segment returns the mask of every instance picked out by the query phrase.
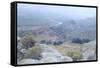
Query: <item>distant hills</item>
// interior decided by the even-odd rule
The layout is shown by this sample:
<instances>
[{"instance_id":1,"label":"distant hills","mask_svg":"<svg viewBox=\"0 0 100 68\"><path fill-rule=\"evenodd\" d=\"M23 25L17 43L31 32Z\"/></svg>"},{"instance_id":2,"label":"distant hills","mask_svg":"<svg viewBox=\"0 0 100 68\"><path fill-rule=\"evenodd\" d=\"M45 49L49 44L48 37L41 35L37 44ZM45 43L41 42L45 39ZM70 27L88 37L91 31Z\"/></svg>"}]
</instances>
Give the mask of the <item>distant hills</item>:
<instances>
[{"instance_id":1,"label":"distant hills","mask_svg":"<svg viewBox=\"0 0 100 68\"><path fill-rule=\"evenodd\" d=\"M91 18L80 20L75 21L73 20L67 21L60 25L55 27L51 27L52 31L53 30L60 35L64 36L66 39L80 38L87 38L91 40L95 39L96 33L96 21L94 17L92 18Z\"/></svg>"},{"instance_id":2,"label":"distant hills","mask_svg":"<svg viewBox=\"0 0 100 68\"><path fill-rule=\"evenodd\" d=\"M41 37L41 41L43 39L44 41L44 39L46 40L55 39L59 40L57 39L66 40L71 40L75 38L79 38L83 39L85 38L90 40L94 40L96 37L96 19L95 17L91 17L89 18L77 20L68 20L70 19L62 20L60 18L60 20L49 18L41 18L41 21L39 18L39 20L32 21L34 22L33 24L31 19L30 21L24 20L26 21L21 21L24 23L18 24L18 36L22 37L23 35L24 37L25 33L30 32L32 32L34 36L38 37L40 39ZM31 24L26 22L30 22L31 21Z\"/></svg>"}]
</instances>

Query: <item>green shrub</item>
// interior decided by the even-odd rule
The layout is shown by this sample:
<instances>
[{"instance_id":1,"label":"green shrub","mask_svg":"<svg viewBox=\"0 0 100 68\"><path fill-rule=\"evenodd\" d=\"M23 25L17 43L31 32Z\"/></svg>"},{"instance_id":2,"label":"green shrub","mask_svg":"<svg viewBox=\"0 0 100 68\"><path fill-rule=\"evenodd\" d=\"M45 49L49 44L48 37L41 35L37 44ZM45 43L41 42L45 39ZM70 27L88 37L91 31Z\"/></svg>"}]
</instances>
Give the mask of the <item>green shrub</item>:
<instances>
[{"instance_id":1,"label":"green shrub","mask_svg":"<svg viewBox=\"0 0 100 68\"><path fill-rule=\"evenodd\" d=\"M70 51L66 53L68 54L67 55L71 57L71 59L72 57L74 61L75 61L81 58L81 52L79 51Z\"/></svg>"},{"instance_id":2,"label":"green shrub","mask_svg":"<svg viewBox=\"0 0 100 68\"><path fill-rule=\"evenodd\" d=\"M72 43L79 43L80 44L87 43L91 40L87 39L83 39L75 38L73 40L72 38Z\"/></svg>"},{"instance_id":3,"label":"green shrub","mask_svg":"<svg viewBox=\"0 0 100 68\"><path fill-rule=\"evenodd\" d=\"M33 46L33 47L28 49L25 54L24 57L24 58L28 58L37 59L41 59L41 55L42 49L39 45L37 45Z\"/></svg>"},{"instance_id":4,"label":"green shrub","mask_svg":"<svg viewBox=\"0 0 100 68\"><path fill-rule=\"evenodd\" d=\"M22 38L21 43L26 47L24 48L29 48L33 46L34 46L36 41L35 42L34 37L30 31L29 33L28 33Z\"/></svg>"}]
</instances>

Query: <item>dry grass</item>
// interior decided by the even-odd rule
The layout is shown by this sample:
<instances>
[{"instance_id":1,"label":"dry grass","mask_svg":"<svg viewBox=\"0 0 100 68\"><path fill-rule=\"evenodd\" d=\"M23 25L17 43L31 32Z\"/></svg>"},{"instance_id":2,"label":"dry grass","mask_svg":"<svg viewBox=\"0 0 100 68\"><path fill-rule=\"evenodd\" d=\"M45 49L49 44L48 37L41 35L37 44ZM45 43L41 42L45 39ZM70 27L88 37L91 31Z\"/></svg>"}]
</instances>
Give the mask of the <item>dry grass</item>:
<instances>
[{"instance_id":1,"label":"dry grass","mask_svg":"<svg viewBox=\"0 0 100 68\"><path fill-rule=\"evenodd\" d=\"M91 42L83 44L79 44L71 43L66 42L62 44L57 46L56 44L56 46L52 45L52 47L58 50L61 54L65 56L69 56L73 58L75 58L79 60L83 59L82 58L82 55L83 53L89 51L87 50L94 51L96 50L95 46L96 48L95 43L96 42L91 41Z\"/></svg>"},{"instance_id":2,"label":"dry grass","mask_svg":"<svg viewBox=\"0 0 100 68\"><path fill-rule=\"evenodd\" d=\"M81 48L82 46L78 44L73 45L75 44L71 43L63 43L62 45L54 46L52 44L52 47L58 50L62 55L66 56L67 55L68 57L68 53L71 52L80 52L81 50Z\"/></svg>"},{"instance_id":3,"label":"dry grass","mask_svg":"<svg viewBox=\"0 0 100 68\"><path fill-rule=\"evenodd\" d=\"M38 46L33 46L33 47L28 49L26 52L24 56L24 58L31 58L38 59L36 58L40 57L42 50L42 48L41 47L37 45Z\"/></svg>"}]
</instances>

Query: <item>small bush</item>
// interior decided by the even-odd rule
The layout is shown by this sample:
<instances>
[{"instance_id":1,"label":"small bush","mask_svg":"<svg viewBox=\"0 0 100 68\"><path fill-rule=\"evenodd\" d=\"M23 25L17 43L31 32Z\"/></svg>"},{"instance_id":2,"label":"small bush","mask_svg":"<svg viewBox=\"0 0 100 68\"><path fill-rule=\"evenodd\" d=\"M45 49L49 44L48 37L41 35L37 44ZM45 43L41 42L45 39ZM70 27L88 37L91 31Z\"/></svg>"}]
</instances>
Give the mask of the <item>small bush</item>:
<instances>
[{"instance_id":1,"label":"small bush","mask_svg":"<svg viewBox=\"0 0 100 68\"><path fill-rule=\"evenodd\" d=\"M71 51L67 52L67 55L72 58L73 58L74 62L75 61L81 58L81 52L77 51Z\"/></svg>"},{"instance_id":2,"label":"small bush","mask_svg":"<svg viewBox=\"0 0 100 68\"><path fill-rule=\"evenodd\" d=\"M82 41L86 43L90 42L90 40L88 39L82 39Z\"/></svg>"},{"instance_id":3,"label":"small bush","mask_svg":"<svg viewBox=\"0 0 100 68\"><path fill-rule=\"evenodd\" d=\"M72 43L78 43L82 44L82 40L77 38L73 39L72 38Z\"/></svg>"},{"instance_id":4,"label":"small bush","mask_svg":"<svg viewBox=\"0 0 100 68\"><path fill-rule=\"evenodd\" d=\"M51 41L47 41L46 44L49 45L47 44L52 44L52 42Z\"/></svg>"},{"instance_id":5,"label":"small bush","mask_svg":"<svg viewBox=\"0 0 100 68\"><path fill-rule=\"evenodd\" d=\"M56 41L58 42L54 42L53 45L59 45L63 43L62 41Z\"/></svg>"},{"instance_id":6,"label":"small bush","mask_svg":"<svg viewBox=\"0 0 100 68\"><path fill-rule=\"evenodd\" d=\"M25 54L24 57L25 58L29 58L36 59L40 59L41 57L42 48L38 45L34 46L33 47L28 49Z\"/></svg>"},{"instance_id":7,"label":"small bush","mask_svg":"<svg viewBox=\"0 0 100 68\"><path fill-rule=\"evenodd\" d=\"M32 33L28 32L30 33L28 33L23 37L21 41L22 43L25 47L27 49L33 46L34 46L36 41L34 39L34 35L33 37Z\"/></svg>"},{"instance_id":8,"label":"small bush","mask_svg":"<svg viewBox=\"0 0 100 68\"><path fill-rule=\"evenodd\" d=\"M45 40L41 40L40 43L43 44L47 42Z\"/></svg>"}]
</instances>

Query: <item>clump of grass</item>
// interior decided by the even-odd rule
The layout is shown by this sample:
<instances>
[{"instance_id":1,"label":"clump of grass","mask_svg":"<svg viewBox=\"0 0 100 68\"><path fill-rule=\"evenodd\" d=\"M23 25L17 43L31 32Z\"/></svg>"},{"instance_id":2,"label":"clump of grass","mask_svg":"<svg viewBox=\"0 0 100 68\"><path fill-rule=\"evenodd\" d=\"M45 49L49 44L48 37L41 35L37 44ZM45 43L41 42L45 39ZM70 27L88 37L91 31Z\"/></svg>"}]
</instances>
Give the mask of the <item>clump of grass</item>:
<instances>
[{"instance_id":1,"label":"clump of grass","mask_svg":"<svg viewBox=\"0 0 100 68\"><path fill-rule=\"evenodd\" d=\"M72 50L74 51L69 51L68 50L67 55L73 59L75 61L79 60L79 58L80 60L82 56L80 51L76 51Z\"/></svg>"},{"instance_id":2,"label":"clump of grass","mask_svg":"<svg viewBox=\"0 0 100 68\"><path fill-rule=\"evenodd\" d=\"M26 49L27 49L35 45L36 42L34 37L30 31L29 33L28 33L22 38L21 42L24 46Z\"/></svg>"},{"instance_id":3,"label":"clump of grass","mask_svg":"<svg viewBox=\"0 0 100 68\"><path fill-rule=\"evenodd\" d=\"M33 47L28 49L24 55L24 58L28 58L37 59L41 59L41 52L43 51L41 47L38 45L37 45L33 46Z\"/></svg>"}]
</instances>

